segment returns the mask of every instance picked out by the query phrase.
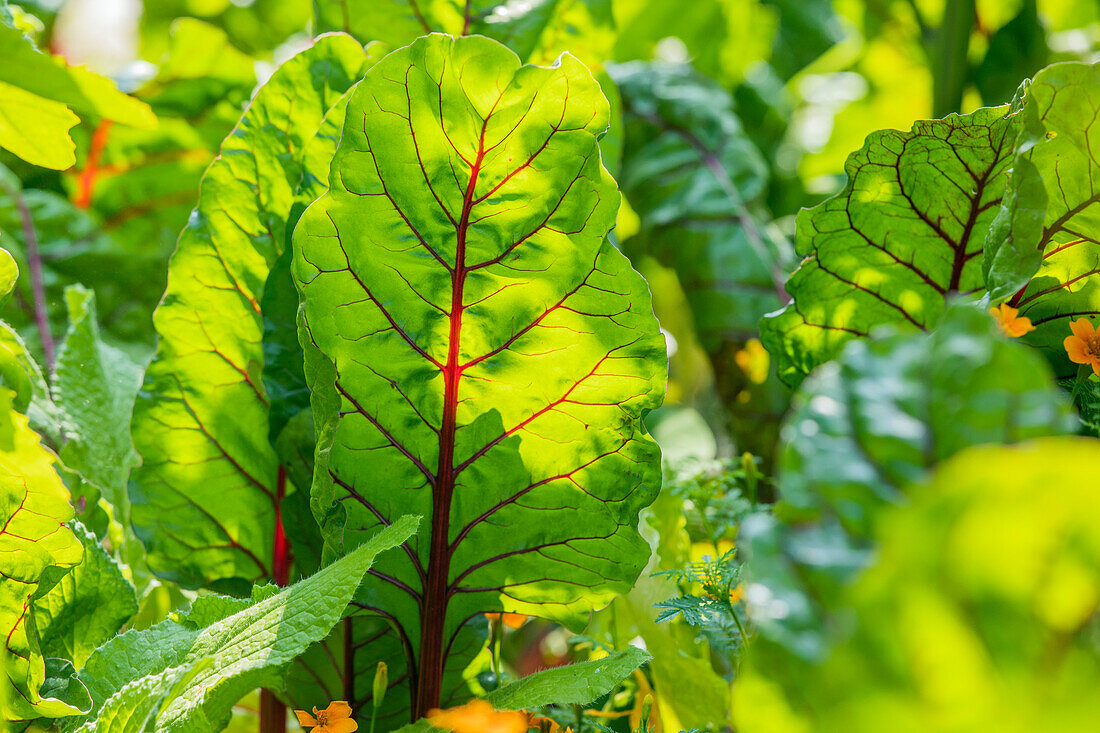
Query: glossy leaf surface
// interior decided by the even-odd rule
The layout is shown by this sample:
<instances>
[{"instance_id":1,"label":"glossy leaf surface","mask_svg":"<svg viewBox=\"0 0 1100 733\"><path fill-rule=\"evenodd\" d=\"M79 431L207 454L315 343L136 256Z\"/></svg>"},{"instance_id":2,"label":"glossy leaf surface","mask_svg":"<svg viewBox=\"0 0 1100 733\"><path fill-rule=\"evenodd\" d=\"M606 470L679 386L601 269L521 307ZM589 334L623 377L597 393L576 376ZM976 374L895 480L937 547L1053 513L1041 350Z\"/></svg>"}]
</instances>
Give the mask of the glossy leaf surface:
<instances>
[{"instance_id":1,"label":"glossy leaf surface","mask_svg":"<svg viewBox=\"0 0 1100 733\"><path fill-rule=\"evenodd\" d=\"M304 298L303 336L319 441L313 503L328 543L338 552L404 512L431 516L430 530L378 565L355 600L388 616L404 642L415 684L414 711L439 706L441 669L466 620L488 610L527 613L574 624L630 586L649 553L635 528L638 511L652 500L659 483L658 447L644 435L639 417L660 403L665 375L664 349L644 282L606 239L620 196L601 163L596 138L607 126L608 104L588 71L568 54L556 68L521 66L516 56L490 39L432 35L388 56L368 73L349 103L343 137L332 167L330 191L307 210L295 231L295 274Z\"/></svg>"}]
</instances>

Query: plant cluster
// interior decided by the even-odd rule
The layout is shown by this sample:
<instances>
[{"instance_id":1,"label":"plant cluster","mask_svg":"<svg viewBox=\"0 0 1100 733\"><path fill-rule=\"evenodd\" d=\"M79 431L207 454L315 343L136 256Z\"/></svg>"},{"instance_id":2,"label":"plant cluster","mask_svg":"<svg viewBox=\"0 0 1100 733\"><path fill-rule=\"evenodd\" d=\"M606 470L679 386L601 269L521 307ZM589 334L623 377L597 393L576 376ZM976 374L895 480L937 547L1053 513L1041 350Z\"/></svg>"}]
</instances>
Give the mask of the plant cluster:
<instances>
[{"instance_id":1,"label":"plant cluster","mask_svg":"<svg viewBox=\"0 0 1100 733\"><path fill-rule=\"evenodd\" d=\"M753 0L683 4L654 0L178 0L129 3L129 63L111 63L104 38L80 45L87 1L0 3L0 731L164 731L548 733L1093 730L1100 702L1100 344L1100 65L1092 63L1100 9L1062 0Z\"/></svg>"}]
</instances>

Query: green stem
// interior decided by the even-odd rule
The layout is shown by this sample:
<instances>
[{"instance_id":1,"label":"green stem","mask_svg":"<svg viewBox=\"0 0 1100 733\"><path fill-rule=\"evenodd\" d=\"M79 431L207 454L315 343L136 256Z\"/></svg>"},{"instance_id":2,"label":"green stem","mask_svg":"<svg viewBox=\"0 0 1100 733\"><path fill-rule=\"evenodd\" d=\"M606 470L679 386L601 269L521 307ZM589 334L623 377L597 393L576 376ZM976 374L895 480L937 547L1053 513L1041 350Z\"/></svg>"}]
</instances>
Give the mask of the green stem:
<instances>
[{"instance_id":1,"label":"green stem","mask_svg":"<svg viewBox=\"0 0 1100 733\"><path fill-rule=\"evenodd\" d=\"M493 670L496 680L497 688L503 684L501 674L501 644L503 621L503 615L501 618L493 622L493 651L492 656Z\"/></svg>"},{"instance_id":2,"label":"green stem","mask_svg":"<svg viewBox=\"0 0 1100 733\"><path fill-rule=\"evenodd\" d=\"M1082 364L1079 367L1073 390L1072 389L1070 400L1072 404L1076 406L1076 398L1084 382L1087 381L1088 376L1091 366L1087 364Z\"/></svg>"}]
</instances>

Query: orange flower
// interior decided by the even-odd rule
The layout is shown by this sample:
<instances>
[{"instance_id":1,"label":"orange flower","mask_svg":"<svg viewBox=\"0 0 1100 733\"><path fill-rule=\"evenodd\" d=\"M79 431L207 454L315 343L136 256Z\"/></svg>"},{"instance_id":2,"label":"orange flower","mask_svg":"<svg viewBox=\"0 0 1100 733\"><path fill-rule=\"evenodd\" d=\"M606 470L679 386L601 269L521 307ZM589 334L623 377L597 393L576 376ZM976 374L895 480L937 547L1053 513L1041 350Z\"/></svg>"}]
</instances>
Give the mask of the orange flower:
<instances>
[{"instance_id":1,"label":"orange flower","mask_svg":"<svg viewBox=\"0 0 1100 733\"><path fill-rule=\"evenodd\" d=\"M560 725L554 720L523 711L526 716L526 723L529 729L534 728L542 732L544 722L547 726L546 729L552 733L559 733L561 730ZM570 733L572 729L566 727L566 733Z\"/></svg>"},{"instance_id":2,"label":"orange flower","mask_svg":"<svg viewBox=\"0 0 1100 733\"><path fill-rule=\"evenodd\" d=\"M351 733L358 730L358 725L355 721L351 720L352 710L349 704L344 701L332 701L326 709L320 711L314 706L312 715L300 710L294 711L301 726L314 728L313 733Z\"/></svg>"},{"instance_id":3,"label":"orange flower","mask_svg":"<svg viewBox=\"0 0 1100 733\"><path fill-rule=\"evenodd\" d=\"M430 710L427 719L432 726L457 733L527 733L528 728L526 714L514 711L496 711L489 702L479 699L475 699L464 705L446 710Z\"/></svg>"},{"instance_id":4,"label":"orange flower","mask_svg":"<svg viewBox=\"0 0 1100 733\"><path fill-rule=\"evenodd\" d=\"M1063 344L1071 361L1078 364L1087 364L1092 366L1094 373L1100 375L1100 337L1089 319L1082 318L1070 323L1070 327L1073 335L1065 338Z\"/></svg>"},{"instance_id":5,"label":"orange flower","mask_svg":"<svg viewBox=\"0 0 1100 733\"><path fill-rule=\"evenodd\" d=\"M528 618L526 615L514 613L486 613L485 616L491 621L503 622L505 626L514 629L518 629L525 623Z\"/></svg>"},{"instance_id":6,"label":"orange flower","mask_svg":"<svg viewBox=\"0 0 1100 733\"><path fill-rule=\"evenodd\" d=\"M1010 306L1005 302L989 310L991 314L1005 335L1015 338L1035 330L1030 319L1026 317L1020 317L1018 309Z\"/></svg>"}]
</instances>

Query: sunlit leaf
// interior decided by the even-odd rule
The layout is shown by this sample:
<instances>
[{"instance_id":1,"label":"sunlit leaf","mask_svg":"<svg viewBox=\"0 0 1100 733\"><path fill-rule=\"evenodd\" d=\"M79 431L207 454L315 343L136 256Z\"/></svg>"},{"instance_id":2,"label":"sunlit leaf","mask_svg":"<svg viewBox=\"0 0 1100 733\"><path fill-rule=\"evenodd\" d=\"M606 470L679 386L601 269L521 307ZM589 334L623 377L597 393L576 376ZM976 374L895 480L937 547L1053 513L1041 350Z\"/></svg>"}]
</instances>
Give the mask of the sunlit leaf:
<instances>
[{"instance_id":1,"label":"sunlit leaf","mask_svg":"<svg viewBox=\"0 0 1100 733\"><path fill-rule=\"evenodd\" d=\"M319 441L312 502L328 543L336 553L403 512L431 516L430 530L378 565L355 599L358 606L383 612L407 647L415 712L440 704L442 669L468 618L498 610L536 615L575 625L632 583L649 552L634 528L638 511L652 500L659 482L658 448L642 431L640 416L660 403L665 369L664 349L644 282L606 239L620 199L614 183L601 166L596 136L607 127L608 106L591 74L569 55L555 68L521 67L516 56L492 40L432 35L386 57L369 72L351 99L327 194L311 206L296 227L294 272L304 297L303 336Z\"/></svg>"},{"instance_id":2,"label":"sunlit leaf","mask_svg":"<svg viewBox=\"0 0 1100 733\"><path fill-rule=\"evenodd\" d=\"M122 518L127 515L126 486L130 471L139 461L130 436L130 420L135 396L141 381L140 367L118 350L103 342L100 337L94 293L79 286L73 286L65 292L70 314L70 329L57 355L52 386L55 402L62 414L62 429L66 441L60 454L68 467L80 472L84 478L103 492Z\"/></svg>"},{"instance_id":3,"label":"sunlit leaf","mask_svg":"<svg viewBox=\"0 0 1100 733\"><path fill-rule=\"evenodd\" d=\"M115 635L138 610L134 587L123 575L119 566L100 544L94 535L77 522L73 528L84 549L84 559L45 594L33 600L35 623L44 654L71 660L77 668L81 667L94 650Z\"/></svg>"},{"instance_id":4,"label":"sunlit leaf","mask_svg":"<svg viewBox=\"0 0 1100 733\"><path fill-rule=\"evenodd\" d=\"M64 700L42 695L40 691L47 676L46 664L39 646L31 600L40 590L41 581L55 582L62 571L80 563L83 553L81 543L66 524L74 516L69 495L56 472L54 455L42 446L37 435L29 427L25 416L12 412L13 431L9 443L0 446L0 634L5 640L5 667L0 684L5 688L0 700L6 705L0 711L0 721L30 720L41 717L57 718L82 712ZM7 403L3 411L10 411L11 391L0 390Z\"/></svg>"},{"instance_id":5,"label":"sunlit leaf","mask_svg":"<svg viewBox=\"0 0 1100 733\"><path fill-rule=\"evenodd\" d=\"M1094 152L1094 139L1100 127L1093 110L1100 104L1100 66L1067 63L1051 65L1036 76L1022 97L1024 127L1017 141L1017 154L1005 204L990 235L986 258L992 298L1007 298L1037 327L1022 340L1043 349L1061 378L1075 375L1076 365L1070 363L1063 346L1071 320L1100 316L1100 194L1096 193L1100 175L1100 160Z\"/></svg>"},{"instance_id":6,"label":"sunlit leaf","mask_svg":"<svg viewBox=\"0 0 1100 733\"><path fill-rule=\"evenodd\" d=\"M763 342L778 363L780 377L794 386L816 366L834 357L846 341L869 334L874 327L888 322L923 331L935 326L942 316L948 295L983 290L982 253L987 230L998 212L1012 160L1015 116L1006 116L1007 106L939 120L916 122L910 131L882 130L869 136L864 147L847 159L848 184L839 195L799 214L796 248L806 259L786 284L793 301L780 313L765 318L761 325Z\"/></svg>"},{"instance_id":7,"label":"sunlit leaf","mask_svg":"<svg viewBox=\"0 0 1100 733\"><path fill-rule=\"evenodd\" d=\"M260 306L268 276L286 243L287 221L303 169L300 155L321 124L327 111L359 77L366 58L361 47L347 35L320 37L313 46L281 66L262 89L204 177L198 205L172 259L166 296L153 321L162 338L134 412L134 442L144 461L131 488L134 524L149 553L150 569L187 587L211 586L244 595L253 579L271 578L275 512L278 495L278 462L268 435L268 400L262 379L264 326Z\"/></svg>"}]
</instances>

